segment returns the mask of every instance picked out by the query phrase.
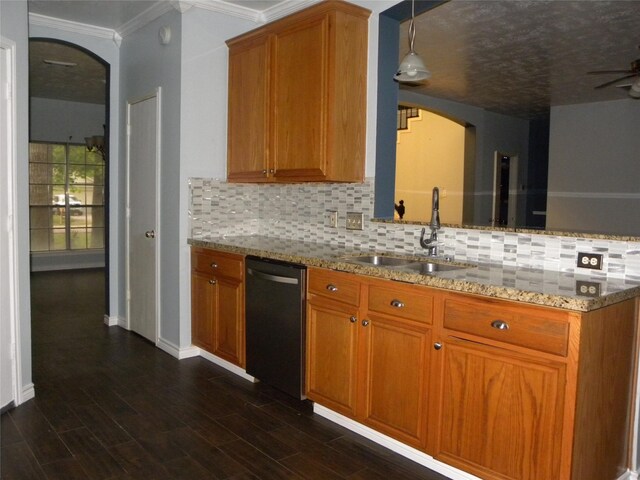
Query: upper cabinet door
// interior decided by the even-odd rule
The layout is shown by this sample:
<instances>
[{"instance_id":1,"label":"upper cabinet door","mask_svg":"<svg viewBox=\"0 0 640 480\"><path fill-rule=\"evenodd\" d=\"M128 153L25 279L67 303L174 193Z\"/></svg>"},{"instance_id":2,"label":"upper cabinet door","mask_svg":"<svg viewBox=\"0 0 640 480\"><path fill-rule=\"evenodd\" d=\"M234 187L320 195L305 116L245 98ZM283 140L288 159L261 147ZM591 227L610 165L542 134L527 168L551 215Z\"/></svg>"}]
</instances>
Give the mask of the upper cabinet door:
<instances>
[{"instance_id":1,"label":"upper cabinet door","mask_svg":"<svg viewBox=\"0 0 640 480\"><path fill-rule=\"evenodd\" d=\"M270 155L269 147L270 105L269 99L270 83L270 36L264 35L253 38L246 42L234 44L230 47L229 54L228 151L228 180L267 181Z\"/></svg>"},{"instance_id":2,"label":"upper cabinet door","mask_svg":"<svg viewBox=\"0 0 640 480\"><path fill-rule=\"evenodd\" d=\"M306 177L319 180L324 179L326 167L326 137L325 120L326 116L327 38L328 18L323 17L302 23L279 33L275 36L274 57L274 109L275 113L274 132L275 177Z\"/></svg>"}]
</instances>

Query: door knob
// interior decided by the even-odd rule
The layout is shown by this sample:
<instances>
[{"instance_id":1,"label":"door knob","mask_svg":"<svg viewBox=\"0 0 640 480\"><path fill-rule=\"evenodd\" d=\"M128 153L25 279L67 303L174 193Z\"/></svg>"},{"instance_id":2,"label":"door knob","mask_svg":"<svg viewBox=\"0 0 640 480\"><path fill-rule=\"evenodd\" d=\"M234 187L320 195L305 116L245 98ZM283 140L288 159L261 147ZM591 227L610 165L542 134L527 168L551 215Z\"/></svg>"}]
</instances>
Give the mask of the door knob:
<instances>
[{"instance_id":1,"label":"door knob","mask_svg":"<svg viewBox=\"0 0 640 480\"><path fill-rule=\"evenodd\" d=\"M154 230L150 230L145 232L145 237L148 238L155 238L155 232Z\"/></svg>"}]
</instances>

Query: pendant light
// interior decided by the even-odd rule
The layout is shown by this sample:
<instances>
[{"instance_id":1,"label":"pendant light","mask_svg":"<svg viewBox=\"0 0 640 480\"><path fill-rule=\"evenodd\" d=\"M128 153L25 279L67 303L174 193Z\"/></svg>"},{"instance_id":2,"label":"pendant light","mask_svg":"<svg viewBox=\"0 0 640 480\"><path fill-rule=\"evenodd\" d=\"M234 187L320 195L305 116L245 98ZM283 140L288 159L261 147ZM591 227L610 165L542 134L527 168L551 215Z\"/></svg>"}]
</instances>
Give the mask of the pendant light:
<instances>
[{"instance_id":1,"label":"pendant light","mask_svg":"<svg viewBox=\"0 0 640 480\"><path fill-rule=\"evenodd\" d=\"M401 82L407 82L414 83L429 79L431 77L431 73L426 67L421 57L414 51L415 31L415 25L414 21L415 17L415 10L414 8L415 0L412 0L412 13L408 32L409 44L409 53L404 57L399 66L397 72L394 76L394 80Z\"/></svg>"}]
</instances>

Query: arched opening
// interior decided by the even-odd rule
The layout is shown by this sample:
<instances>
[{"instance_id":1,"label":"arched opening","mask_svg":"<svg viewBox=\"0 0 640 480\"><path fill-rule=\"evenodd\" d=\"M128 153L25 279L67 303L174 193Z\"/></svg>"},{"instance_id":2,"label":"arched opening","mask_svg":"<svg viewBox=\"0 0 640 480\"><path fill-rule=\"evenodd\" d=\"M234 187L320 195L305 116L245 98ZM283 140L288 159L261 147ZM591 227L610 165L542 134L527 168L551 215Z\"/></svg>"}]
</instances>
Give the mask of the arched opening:
<instances>
[{"instance_id":1,"label":"arched opening","mask_svg":"<svg viewBox=\"0 0 640 480\"><path fill-rule=\"evenodd\" d=\"M29 43L29 92L30 109L29 142L30 246L32 271L48 271L93 268L103 269L105 282L96 285L105 301L105 312L108 316L109 300L108 283L109 247L109 181L110 65L94 53L78 45L56 39L42 38L30 38Z\"/></svg>"}]
</instances>

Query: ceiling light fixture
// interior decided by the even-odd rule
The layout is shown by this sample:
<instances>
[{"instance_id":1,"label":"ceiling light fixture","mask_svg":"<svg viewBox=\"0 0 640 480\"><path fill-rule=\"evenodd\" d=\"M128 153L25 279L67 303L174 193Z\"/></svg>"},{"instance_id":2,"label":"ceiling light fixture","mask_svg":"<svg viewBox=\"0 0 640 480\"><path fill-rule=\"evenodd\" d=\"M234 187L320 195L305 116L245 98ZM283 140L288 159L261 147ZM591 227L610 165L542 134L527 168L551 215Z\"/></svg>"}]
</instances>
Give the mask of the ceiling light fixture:
<instances>
[{"instance_id":1,"label":"ceiling light fixture","mask_svg":"<svg viewBox=\"0 0 640 480\"><path fill-rule=\"evenodd\" d=\"M69 62L54 60L49 59L45 59L44 58L43 63L56 66L71 67L76 67L78 64L74 62Z\"/></svg>"},{"instance_id":2,"label":"ceiling light fixture","mask_svg":"<svg viewBox=\"0 0 640 480\"><path fill-rule=\"evenodd\" d=\"M415 33L415 0L412 0L412 13L408 32L409 44L409 52L402 60L394 77L395 81L414 83L429 79L431 75L430 71L426 68L425 64L421 57L414 51Z\"/></svg>"},{"instance_id":3,"label":"ceiling light fixture","mask_svg":"<svg viewBox=\"0 0 640 480\"><path fill-rule=\"evenodd\" d=\"M106 152L104 136L100 135L95 135L90 137L85 137L85 141L86 145L88 151L92 152L96 152L100 154L103 160L106 161Z\"/></svg>"}]
</instances>

